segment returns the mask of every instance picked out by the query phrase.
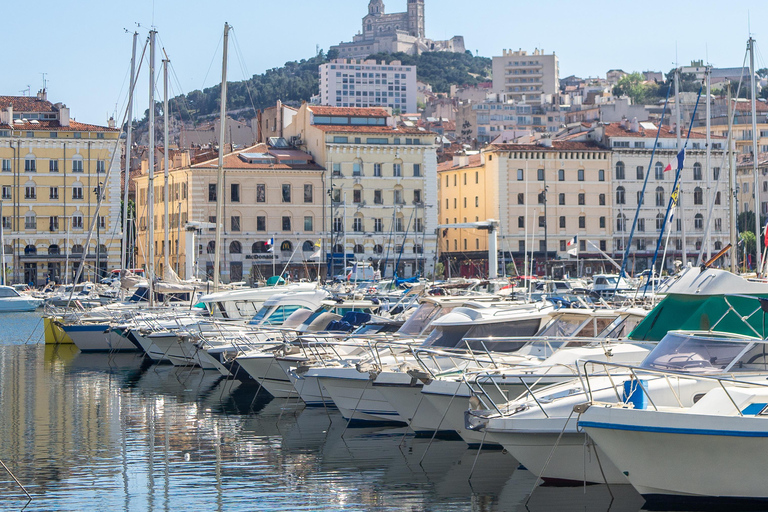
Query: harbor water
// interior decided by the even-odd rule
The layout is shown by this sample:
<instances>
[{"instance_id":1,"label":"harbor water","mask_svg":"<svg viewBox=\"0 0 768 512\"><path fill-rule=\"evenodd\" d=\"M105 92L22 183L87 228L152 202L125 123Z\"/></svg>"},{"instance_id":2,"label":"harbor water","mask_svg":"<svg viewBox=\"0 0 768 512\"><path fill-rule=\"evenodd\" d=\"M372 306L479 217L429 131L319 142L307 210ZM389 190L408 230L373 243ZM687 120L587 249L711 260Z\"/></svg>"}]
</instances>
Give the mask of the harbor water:
<instances>
[{"instance_id":1,"label":"harbor water","mask_svg":"<svg viewBox=\"0 0 768 512\"><path fill-rule=\"evenodd\" d=\"M215 372L151 364L137 354L81 354L73 345L43 346L40 313L19 313L0 316L0 458L32 496L31 502L7 472L0 467L0 510L48 511L53 510L152 511L191 510L247 511L256 510L409 511L621 510L635 512L643 507L643 499L629 486L539 487L531 494L536 477L502 451L473 450L460 440L417 438L404 427L351 428L335 409L307 408L294 400L271 399L256 386L224 378Z\"/></svg>"}]
</instances>

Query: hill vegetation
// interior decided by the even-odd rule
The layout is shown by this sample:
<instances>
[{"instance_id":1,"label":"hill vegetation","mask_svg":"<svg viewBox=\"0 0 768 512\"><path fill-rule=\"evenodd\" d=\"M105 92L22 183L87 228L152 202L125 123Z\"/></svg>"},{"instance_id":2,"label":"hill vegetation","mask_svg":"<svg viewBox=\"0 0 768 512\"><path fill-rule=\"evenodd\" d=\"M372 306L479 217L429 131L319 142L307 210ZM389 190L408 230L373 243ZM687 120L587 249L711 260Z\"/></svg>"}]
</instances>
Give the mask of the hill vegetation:
<instances>
[{"instance_id":1,"label":"hill vegetation","mask_svg":"<svg viewBox=\"0 0 768 512\"><path fill-rule=\"evenodd\" d=\"M237 118L250 118L255 116L255 109L261 109L275 105L278 99L287 104L297 106L319 92L319 75L318 66L337 57L335 52L321 53L311 58L287 62L281 67L270 69L247 80L228 83L228 113ZM462 54L443 52L428 52L416 57L402 53L373 55L368 58L388 62L399 59L403 64L417 66L418 79L431 85L435 92L448 92L451 85L472 85L491 79L491 59L472 56L469 52ZM220 85L196 91L170 99L170 110L185 121L197 122L207 120L218 115L220 100ZM155 108L158 115L162 114L162 103L158 102ZM147 111L140 125L144 127L148 115Z\"/></svg>"}]
</instances>

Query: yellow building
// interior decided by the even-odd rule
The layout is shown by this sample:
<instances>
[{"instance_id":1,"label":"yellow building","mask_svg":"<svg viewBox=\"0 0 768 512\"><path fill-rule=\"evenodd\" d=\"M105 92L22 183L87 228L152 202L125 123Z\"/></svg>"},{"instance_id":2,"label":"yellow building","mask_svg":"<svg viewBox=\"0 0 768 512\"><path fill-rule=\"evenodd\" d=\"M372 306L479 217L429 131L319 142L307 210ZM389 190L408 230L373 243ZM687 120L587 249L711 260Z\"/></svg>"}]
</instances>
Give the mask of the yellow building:
<instances>
[{"instance_id":1,"label":"yellow building","mask_svg":"<svg viewBox=\"0 0 768 512\"><path fill-rule=\"evenodd\" d=\"M9 281L44 284L47 279L71 282L83 253L96 208L98 186L107 189L87 253L83 279L97 279L97 265L103 275L111 268L119 266L122 234L121 218L120 155L119 131L110 123L109 127L80 123L70 119L69 109L61 103L51 104L43 90L34 97L0 96L0 182L2 193L6 263L10 270ZM69 271L63 267L68 259Z\"/></svg>"},{"instance_id":2,"label":"yellow building","mask_svg":"<svg viewBox=\"0 0 768 512\"><path fill-rule=\"evenodd\" d=\"M396 127L387 110L380 108L346 108L304 105L298 111L284 131L285 135L327 169L324 186L332 198L325 213L325 231L330 251L325 251L325 260L333 275L339 275L345 261L371 262L380 269L384 277L391 277L396 269L398 277L410 277L416 274L427 275L432 274L436 247L437 208L437 185L436 134L414 127Z\"/></svg>"},{"instance_id":3,"label":"yellow building","mask_svg":"<svg viewBox=\"0 0 768 512\"><path fill-rule=\"evenodd\" d=\"M223 282L258 281L280 273L286 266L292 277L314 279L317 275L318 259L311 259L322 232L322 215L325 198L323 187L324 169L313 162L310 155L274 141L276 145L259 144L224 156L224 220L221 224L221 277ZM169 265L183 278L212 276L215 253L215 230L207 228L200 231L186 230L188 222L216 223L216 213L218 158L190 165L185 153L179 153L174 163L178 168L169 169ZM154 225L155 267L157 275L163 276L164 205L163 172L161 166L155 173L154 208L154 223L147 218L148 178L145 169L134 179L137 193L137 263L146 267L148 225Z\"/></svg>"},{"instance_id":4,"label":"yellow building","mask_svg":"<svg viewBox=\"0 0 768 512\"><path fill-rule=\"evenodd\" d=\"M482 221L499 218L498 174L487 172L487 163L484 154L454 156L453 160L438 164L438 211L439 221L441 225ZM451 263L451 276L454 271L466 276L484 275L487 271L488 232L484 230L463 228L441 228L439 232L439 249L444 258Z\"/></svg>"}]
</instances>

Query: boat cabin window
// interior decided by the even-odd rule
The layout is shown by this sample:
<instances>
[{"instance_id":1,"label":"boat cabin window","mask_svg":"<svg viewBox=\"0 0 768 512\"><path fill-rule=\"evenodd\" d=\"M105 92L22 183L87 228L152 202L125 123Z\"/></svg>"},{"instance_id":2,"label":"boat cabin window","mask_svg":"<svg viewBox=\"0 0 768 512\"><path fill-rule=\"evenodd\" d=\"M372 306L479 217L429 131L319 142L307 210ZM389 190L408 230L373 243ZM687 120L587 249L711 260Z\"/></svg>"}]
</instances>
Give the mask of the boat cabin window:
<instances>
[{"instance_id":1,"label":"boat cabin window","mask_svg":"<svg viewBox=\"0 0 768 512\"><path fill-rule=\"evenodd\" d=\"M282 325L283 323L291 314L300 309L309 309L299 305L280 305L282 306L264 307L257 312L249 323L251 325L271 325L275 326Z\"/></svg>"},{"instance_id":2,"label":"boat cabin window","mask_svg":"<svg viewBox=\"0 0 768 512\"><path fill-rule=\"evenodd\" d=\"M647 356L640 367L658 370L665 370L695 372L720 371L728 367L745 349L753 341L748 339L736 339L712 336L708 337L694 336L673 332L667 334ZM740 358L742 367L745 363L744 359L749 360L751 356L747 358Z\"/></svg>"},{"instance_id":3,"label":"boat cabin window","mask_svg":"<svg viewBox=\"0 0 768 512\"><path fill-rule=\"evenodd\" d=\"M432 321L446 314L452 310L454 306L443 306L433 303L423 303L413 312L398 331L399 334L407 336L416 336L420 334L428 334L432 329L428 327Z\"/></svg>"},{"instance_id":4,"label":"boat cabin window","mask_svg":"<svg viewBox=\"0 0 768 512\"><path fill-rule=\"evenodd\" d=\"M615 319L615 317L593 317L574 335L577 337L595 338L609 326Z\"/></svg>"},{"instance_id":5,"label":"boat cabin window","mask_svg":"<svg viewBox=\"0 0 768 512\"><path fill-rule=\"evenodd\" d=\"M466 349L468 343L472 350L483 350L483 344L488 350L504 352L515 351L521 348L528 340L512 340L508 338L520 338L533 336L537 331L540 325L540 319L528 319L512 322L475 325L439 326L428 336L423 345L425 347L436 347Z\"/></svg>"},{"instance_id":6,"label":"boat cabin window","mask_svg":"<svg viewBox=\"0 0 768 512\"><path fill-rule=\"evenodd\" d=\"M397 332L402 325L398 323L366 323L361 326L353 333L357 335L360 334L365 334L388 333Z\"/></svg>"},{"instance_id":7,"label":"boat cabin window","mask_svg":"<svg viewBox=\"0 0 768 512\"><path fill-rule=\"evenodd\" d=\"M11 297L18 297L19 293L15 290L11 288L0 288L0 297L4 298Z\"/></svg>"},{"instance_id":8,"label":"boat cabin window","mask_svg":"<svg viewBox=\"0 0 768 512\"><path fill-rule=\"evenodd\" d=\"M602 338L612 338L617 339L626 337L644 318L634 314L617 317L601 331L598 333L597 337Z\"/></svg>"},{"instance_id":9,"label":"boat cabin window","mask_svg":"<svg viewBox=\"0 0 768 512\"><path fill-rule=\"evenodd\" d=\"M579 317L562 315L554 318L542 329L538 332L537 336L546 337L554 337L559 338L572 336L584 321L584 317Z\"/></svg>"}]
</instances>

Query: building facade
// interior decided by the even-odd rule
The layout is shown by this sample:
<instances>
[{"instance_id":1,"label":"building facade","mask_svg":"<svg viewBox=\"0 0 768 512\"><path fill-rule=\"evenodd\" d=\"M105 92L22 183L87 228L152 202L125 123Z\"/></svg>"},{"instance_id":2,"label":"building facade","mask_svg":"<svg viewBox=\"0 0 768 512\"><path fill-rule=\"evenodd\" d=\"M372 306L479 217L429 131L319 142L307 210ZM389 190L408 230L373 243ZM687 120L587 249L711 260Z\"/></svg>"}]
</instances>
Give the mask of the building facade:
<instances>
[{"instance_id":1,"label":"building facade","mask_svg":"<svg viewBox=\"0 0 768 512\"><path fill-rule=\"evenodd\" d=\"M0 184L2 192L6 264L10 270L9 282L44 284L48 281L72 282L84 252L89 230L96 214L97 190L105 190L104 200L98 212L92 239L89 243L81 279L96 280L110 269L119 266L122 241L121 210L121 150L118 130L112 126L106 127L71 121L69 110L64 104L48 102L44 89L35 97L0 96Z\"/></svg>"},{"instance_id":2,"label":"building facade","mask_svg":"<svg viewBox=\"0 0 768 512\"><path fill-rule=\"evenodd\" d=\"M664 242L667 247L665 270L673 270L674 260L695 262L701 250L704 255L717 253L729 240L729 201L727 173L721 171L724 154L725 138L712 136L711 169L706 168L705 135L692 132L685 154L685 162L681 177L679 201L671 222L665 225L664 221L674 184L678 150L676 133L667 127L658 128L651 123L626 122L598 125L594 134L606 147L610 147L613 157L614 232L613 255L617 258L623 257L640 199L641 192L647 176L648 182L635 226L628 266L630 270L639 271L649 268L663 227L665 232ZM709 229L710 236L706 237L708 213L711 205L712 213ZM652 153L655 161L649 169ZM666 165L671 165L672 170L665 172ZM653 150L658 131L658 141ZM666 232L670 237L667 245Z\"/></svg>"},{"instance_id":3,"label":"building facade","mask_svg":"<svg viewBox=\"0 0 768 512\"><path fill-rule=\"evenodd\" d=\"M343 42L338 45L332 46L330 50L337 50L341 58L364 58L370 55L381 52L389 53L402 52L413 55L417 55L427 51L449 51L459 53L465 53L464 40L462 36L455 36L449 40L437 41L426 38L425 31L425 0L407 0L407 12L386 14L383 0L370 0L368 7L368 13L362 20L362 30L354 36L352 42Z\"/></svg>"},{"instance_id":4,"label":"building facade","mask_svg":"<svg viewBox=\"0 0 768 512\"><path fill-rule=\"evenodd\" d=\"M311 259L322 232L323 179L324 169L315 163L310 155L281 144L280 147L259 144L224 156L224 219L221 223L220 271L222 282L258 282L287 270L295 278L316 279L319 259ZM215 255L215 229L211 227L196 231L186 229L188 222L217 224L216 214L218 158L170 170L169 264L183 278L212 278ZM164 209L162 175L156 173L154 223L147 218L148 177L145 173L136 178L138 230L139 264L146 265L147 230L153 223L157 275L163 275Z\"/></svg>"},{"instance_id":5,"label":"building facade","mask_svg":"<svg viewBox=\"0 0 768 512\"><path fill-rule=\"evenodd\" d=\"M559 93L559 74L558 59L555 54L544 54L544 50L536 49L531 55L522 50L514 51L505 49L502 56L497 56L492 58L493 84L493 91L499 93L505 93L509 99L524 102L552 102L552 100L546 101L541 97L549 95L552 99Z\"/></svg>"},{"instance_id":6,"label":"building facade","mask_svg":"<svg viewBox=\"0 0 768 512\"><path fill-rule=\"evenodd\" d=\"M407 113L416 112L417 104L416 66L403 66L399 60L387 64L383 62L380 64L372 60L357 60L337 59L331 62L319 66L321 103L323 105L338 107L388 107L396 112Z\"/></svg>"},{"instance_id":7,"label":"building facade","mask_svg":"<svg viewBox=\"0 0 768 512\"><path fill-rule=\"evenodd\" d=\"M325 187L330 199L325 215L327 244L324 257L332 275L338 275L345 264L353 261L370 262L380 269L383 277L392 276L396 270L398 277L410 277L417 274L426 275L432 274L436 247L437 155L436 134L417 128L395 127L393 119L386 110L378 108L344 108L312 106L304 104L285 133L297 146L313 155L314 160L326 168Z\"/></svg>"}]
</instances>

